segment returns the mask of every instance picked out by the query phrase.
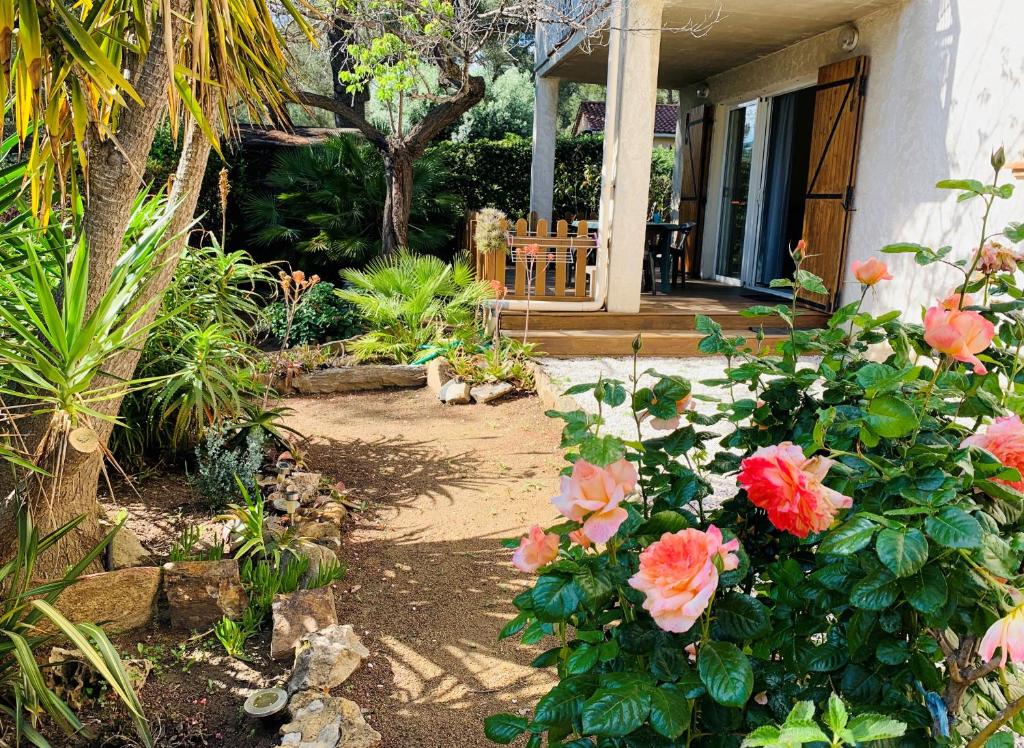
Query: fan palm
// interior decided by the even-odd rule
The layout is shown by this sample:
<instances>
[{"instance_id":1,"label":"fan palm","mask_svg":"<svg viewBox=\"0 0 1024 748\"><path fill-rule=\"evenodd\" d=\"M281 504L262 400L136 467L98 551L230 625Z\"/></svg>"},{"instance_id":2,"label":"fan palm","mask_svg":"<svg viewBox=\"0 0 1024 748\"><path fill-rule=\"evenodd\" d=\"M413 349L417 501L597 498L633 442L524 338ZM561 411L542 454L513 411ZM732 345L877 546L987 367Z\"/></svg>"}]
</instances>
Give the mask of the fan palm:
<instances>
[{"instance_id":1,"label":"fan palm","mask_svg":"<svg viewBox=\"0 0 1024 748\"><path fill-rule=\"evenodd\" d=\"M263 245L292 244L300 251L324 255L329 259L359 265L382 252L381 232L387 194L387 184L383 161L378 152L363 140L350 136L332 137L323 144L287 151L278 155L265 183L268 192L248 198L243 207L247 216L261 227L254 236L256 242ZM418 251L441 250L452 238L451 221L442 220L460 207L460 198L444 191L447 173L440 159L428 155L418 161L414 170L409 240L410 249Z\"/></svg>"},{"instance_id":2,"label":"fan palm","mask_svg":"<svg viewBox=\"0 0 1024 748\"><path fill-rule=\"evenodd\" d=\"M407 364L415 359L418 351L452 332L467 332L472 327L479 304L494 296L490 285L477 280L473 271L461 258L450 265L433 256L419 256L403 250L397 257L376 259L364 270L347 269L341 273L348 286L335 293L356 307L370 331L352 344L351 351L359 360L384 360Z\"/></svg>"}]
</instances>

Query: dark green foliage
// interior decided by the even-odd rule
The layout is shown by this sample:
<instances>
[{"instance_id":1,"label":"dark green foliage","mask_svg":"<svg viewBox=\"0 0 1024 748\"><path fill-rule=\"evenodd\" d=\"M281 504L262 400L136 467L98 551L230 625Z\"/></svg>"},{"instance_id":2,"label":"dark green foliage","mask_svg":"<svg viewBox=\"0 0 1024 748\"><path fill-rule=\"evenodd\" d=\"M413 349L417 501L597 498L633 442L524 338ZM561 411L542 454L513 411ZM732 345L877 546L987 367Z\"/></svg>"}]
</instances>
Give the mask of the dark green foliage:
<instances>
[{"instance_id":1,"label":"dark green foliage","mask_svg":"<svg viewBox=\"0 0 1024 748\"><path fill-rule=\"evenodd\" d=\"M290 244L304 254L320 255L331 262L358 267L381 253L381 233L387 190L383 159L375 148L356 136L334 137L322 144L306 148L281 150L276 156L261 193L247 197L241 208L254 227L253 241L263 246ZM447 177L444 165L435 155L427 154L416 162L414 170L409 235L410 248L416 251L435 251L445 249L453 238L452 217L461 214L460 198L444 189Z\"/></svg>"},{"instance_id":2,"label":"dark green foliage","mask_svg":"<svg viewBox=\"0 0 1024 748\"><path fill-rule=\"evenodd\" d=\"M306 292L295 314L290 335L291 345L305 345L349 338L363 329L361 318L353 305L341 299L334 293L335 287L332 283L321 281ZM283 338L286 325L286 312L284 303L279 301L269 304L264 310L264 321L272 337L279 341Z\"/></svg>"}]
</instances>

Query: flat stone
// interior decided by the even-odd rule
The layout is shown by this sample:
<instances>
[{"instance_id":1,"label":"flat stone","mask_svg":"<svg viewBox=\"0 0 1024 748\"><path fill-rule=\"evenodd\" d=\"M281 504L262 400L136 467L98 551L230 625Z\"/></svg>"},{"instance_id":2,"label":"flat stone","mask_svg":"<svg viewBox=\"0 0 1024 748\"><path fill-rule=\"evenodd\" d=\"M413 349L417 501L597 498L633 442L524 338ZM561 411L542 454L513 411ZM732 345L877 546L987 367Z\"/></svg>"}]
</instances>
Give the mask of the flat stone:
<instances>
[{"instance_id":1,"label":"flat stone","mask_svg":"<svg viewBox=\"0 0 1024 748\"><path fill-rule=\"evenodd\" d=\"M292 381L292 387L299 392L305 394L325 394L388 388L423 387L426 383L426 367L407 365L357 365L357 366L323 369L296 376Z\"/></svg>"},{"instance_id":2,"label":"flat stone","mask_svg":"<svg viewBox=\"0 0 1024 748\"><path fill-rule=\"evenodd\" d=\"M473 400L478 403L485 404L499 399L511 393L514 389L513 385L507 382L495 382L477 385L472 388L470 393Z\"/></svg>"},{"instance_id":3,"label":"flat stone","mask_svg":"<svg viewBox=\"0 0 1024 748\"><path fill-rule=\"evenodd\" d=\"M325 522L332 523L340 527L344 522L348 514L348 510L345 505L337 501L329 500L322 504L322 505L301 510L300 517L302 521Z\"/></svg>"},{"instance_id":4,"label":"flat stone","mask_svg":"<svg viewBox=\"0 0 1024 748\"><path fill-rule=\"evenodd\" d=\"M452 379L443 385L440 389L438 396L441 401L447 404L467 404L471 402L470 391L471 389L469 384L460 380Z\"/></svg>"},{"instance_id":5,"label":"flat stone","mask_svg":"<svg viewBox=\"0 0 1024 748\"><path fill-rule=\"evenodd\" d=\"M350 624L342 625L335 624L303 636L297 643L293 667L286 689L290 693L311 689L329 691L345 682L359 667L364 659L370 655Z\"/></svg>"},{"instance_id":6,"label":"flat stone","mask_svg":"<svg viewBox=\"0 0 1024 748\"><path fill-rule=\"evenodd\" d=\"M147 626L155 617L162 570L158 567L132 567L118 570L82 576L60 593L55 602L55 607L74 623L90 622L102 625L108 633L118 634Z\"/></svg>"},{"instance_id":7,"label":"flat stone","mask_svg":"<svg viewBox=\"0 0 1024 748\"><path fill-rule=\"evenodd\" d=\"M319 543L326 542L336 546L340 544L341 531L339 526L336 522L300 519L295 525L296 531L299 537Z\"/></svg>"},{"instance_id":8,"label":"flat stone","mask_svg":"<svg viewBox=\"0 0 1024 748\"><path fill-rule=\"evenodd\" d=\"M224 616L234 619L240 618L248 604L247 595L240 581L238 562L234 559L225 559L217 561L194 561L164 564L164 589L169 603L172 628L191 630L210 628Z\"/></svg>"},{"instance_id":9,"label":"flat stone","mask_svg":"<svg viewBox=\"0 0 1024 748\"><path fill-rule=\"evenodd\" d=\"M291 748L373 748L381 744L382 736L367 724L357 704L347 699L328 696L312 691L304 691L294 695L288 707L292 720L279 728L282 738L280 746Z\"/></svg>"},{"instance_id":10,"label":"flat stone","mask_svg":"<svg viewBox=\"0 0 1024 748\"><path fill-rule=\"evenodd\" d=\"M322 566L331 563L337 563L338 559L337 555L331 548L304 540L299 540L294 548L295 553L308 560L309 564L307 570L303 576L302 581L307 584L314 579ZM293 561L293 554L285 554L283 562L285 566Z\"/></svg>"},{"instance_id":11,"label":"flat stone","mask_svg":"<svg viewBox=\"0 0 1024 748\"><path fill-rule=\"evenodd\" d=\"M271 645L271 659L285 659L291 657L297 645L304 636L337 624L337 618L334 595L332 589L329 586L311 590L299 590L295 592L277 596L272 604L273 616L273 631Z\"/></svg>"},{"instance_id":12,"label":"flat stone","mask_svg":"<svg viewBox=\"0 0 1024 748\"><path fill-rule=\"evenodd\" d=\"M132 529L125 525L120 528L114 536L108 549L108 569L115 570L136 567L153 565L154 558L150 552L142 543L138 536Z\"/></svg>"},{"instance_id":13,"label":"flat stone","mask_svg":"<svg viewBox=\"0 0 1024 748\"><path fill-rule=\"evenodd\" d=\"M454 377L454 372L452 367L448 360L442 357L437 357L426 364L427 385L434 393L439 393L443 385Z\"/></svg>"},{"instance_id":14,"label":"flat stone","mask_svg":"<svg viewBox=\"0 0 1024 748\"><path fill-rule=\"evenodd\" d=\"M321 479L321 473L311 472L300 472L296 471L291 473L288 478L288 482L294 490L298 491L300 501L309 500L317 494Z\"/></svg>"}]
</instances>

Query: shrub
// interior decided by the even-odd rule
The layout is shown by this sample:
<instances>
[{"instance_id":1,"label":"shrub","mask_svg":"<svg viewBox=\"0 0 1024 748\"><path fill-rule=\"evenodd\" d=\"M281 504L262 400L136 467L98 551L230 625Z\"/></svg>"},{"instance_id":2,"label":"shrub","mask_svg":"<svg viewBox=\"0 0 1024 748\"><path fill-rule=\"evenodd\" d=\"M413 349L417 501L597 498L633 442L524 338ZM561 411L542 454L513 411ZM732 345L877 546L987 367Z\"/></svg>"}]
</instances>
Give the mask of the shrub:
<instances>
[{"instance_id":1,"label":"shrub","mask_svg":"<svg viewBox=\"0 0 1024 748\"><path fill-rule=\"evenodd\" d=\"M0 664L0 711L5 718L0 726L0 744L19 745L22 741L43 748L49 745L39 731L44 715L69 736L80 734L85 729L78 717L57 693L48 687L38 662L39 650L57 640L66 641L80 652L82 660L99 675L114 695L128 707L142 745L153 746L144 712L116 650L100 627L91 623L73 624L52 605L58 595L98 559L122 524L118 525L80 561L56 581L40 585L35 582L35 564L39 557L80 524L80 517L41 537L31 521L27 507L21 504L16 510L16 540L13 555L0 569ZM55 633L45 634L47 628Z\"/></svg>"},{"instance_id":2,"label":"shrub","mask_svg":"<svg viewBox=\"0 0 1024 748\"><path fill-rule=\"evenodd\" d=\"M1024 450L1022 345L1024 296L1016 274L1024 255L994 240L1024 241L1021 223L994 234L986 224L993 202L1012 196L1013 186L998 184L1002 152L994 155L995 181L947 180L938 184L984 206L983 247L967 257L915 244L891 244L884 253L912 253L920 266L944 263L964 274L957 290L928 309L923 326L895 311L875 316L862 309L863 298L836 311L824 330L794 330L795 304L754 307L747 314L777 316L790 335L775 351L755 351L707 318L698 319L702 352L724 356L728 363L715 415L696 414L688 381L648 371L653 385L604 379L569 390L595 393L599 413L560 412L569 462L556 505L567 520L545 531L535 526L518 544L513 563L540 576L513 601L519 613L501 632L529 643L557 637L535 666L556 668L560 683L538 702L531 716L496 715L485 726L490 739L506 744L522 733L568 745L661 745L738 746L746 733L752 746L800 702L824 704L833 691L858 714L875 713L907 725L900 746L1013 745L1011 732L1023 732L1024 683L1006 661L1022 662L1024 495ZM795 278L774 282L800 293L823 294L821 280L800 266L810 250L801 243L794 252ZM607 411L626 408L638 430L628 441L601 429ZM739 489L722 503L712 501L709 475L734 475ZM888 274L875 266L854 266L865 293ZM718 454L708 457L713 424L727 427ZM649 439L640 428L644 421L662 434Z\"/></svg>"},{"instance_id":3,"label":"shrub","mask_svg":"<svg viewBox=\"0 0 1024 748\"><path fill-rule=\"evenodd\" d=\"M305 345L349 338L361 331L361 321L353 305L339 298L334 292L336 287L329 282L321 281L307 292L295 313L290 335L291 345ZM279 301L268 305L264 311L264 324L272 336L278 341L282 341L287 324L285 304Z\"/></svg>"},{"instance_id":4,"label":"shrub","mask_svg":"<svg viewBox=\"0 0 1024 748\"><path fill-rule=\"evenodd\" d=\"M264 435L255 429L249 433L243 445L231 446L227 443L227 430L220 425L207 430L205 438L195 449L196 463L196 473L189 478L192 485L204 498L212 509L224 509L233 501L242 499L246 492L258 494L257 473L263 462Z\"/></svg>"},{"instance_id":5,"label":"shrub","mask_svg":"<svg viewBox=\"0 0 1024 748\"><path fill-rule=\"evenodd\" d=\"M342 273L348 287L335 292L341 299L352 304L365 322L368 332L350 346L356 359L408 363L414 360L421 348L437 342L446 336L467 338L474 334L480 304L494 295L489 284L476 280L474 271L461 259L450 265L434 257L403 252L394 258L385 258L374 262L364 271L348 269Z\"/></svg>"},{"instance_id":6,"label":"shrub","mask_svg":"<svg viewBox=\"0 0 1024 748\"><path fill-rule=\"evenodd\" d=\"M266 193L247 197L243 206L246 216L259 227L252 239L262 245L292 244L300 252L320 255L331 261L360 267L381 252L381 229L387 193L383 160L377 150L359 137L334 137L320 145L280 151L265 182ZM447 176L443 162L428 154L417 161L414 170L408 245L414 250L429 251L445 248L452 238L452 216L462 214L459 196L441 189Z\"/></svg>"}]
</instances>

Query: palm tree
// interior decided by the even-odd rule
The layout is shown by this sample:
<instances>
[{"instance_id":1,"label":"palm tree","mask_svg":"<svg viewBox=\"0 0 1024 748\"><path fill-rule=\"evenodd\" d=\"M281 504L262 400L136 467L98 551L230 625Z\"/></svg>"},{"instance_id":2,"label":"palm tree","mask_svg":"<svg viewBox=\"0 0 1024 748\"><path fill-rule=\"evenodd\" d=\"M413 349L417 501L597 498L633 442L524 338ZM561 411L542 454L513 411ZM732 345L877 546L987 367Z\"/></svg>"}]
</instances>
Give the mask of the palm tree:
<instances>
[{"instance_id":1,"label":"palm tree","mask_svg":"<svg viewBox=\"0 0 1024 748\"><path fill-rule=\"evenodd\" d=\"M344 136L331 138L322 144L280 152L265 182L267 192L250 197L243 207L246 214L259 228L254 236L256 242L263 245L292 244L297 251L323 255L333 261L342 261L350 265L360 265L383 252L381 228L388 189L383 159L378 152L361 138ZM443 191L447 173L440 159L428 154L417 162L414 170L411 214L408 238L410 250L427 252L442 249L453 237L449 217L462 206L460 197Z\"/></svg>"},{"instance_id":2,"label":"palm tree","mask_svg":"<svg viewBox=\"0 0 1024 748\"><path fill-rule=\"evenodd\" d=\"M159 305L147 303L158 297L171 279L195 210L199 187L211 147L217 148L217 130L230 129L232 107L245 107L254 115L280 109L285 94L283 42L267 0L160 0L154 3L120 0L98 3L74 3L64 0L42 3L0 0L0 94L13 101L14 128L29 150L26 165L33 212L45 222L50 214L51 195L59 192L85 204L81 222L90 257L84 283L85 314L90 315L107 295L124 250L125 238L149 150L162 117L169 116L175 133L184 128L183 147L170 198L174 211L166 231L173 240L139 302L147 307L134 323L144 327L157 315ZM40 409L24 427L26 453L43 466L66 454L61 481L27 482L29 506L44 533L82 514L85 518L74 532L62 537L51 568L43 559L40 574L59 574L67 558L81 557L101 538L96 490L106 444L122 398L116 394L97 404L96 440L101 448L87 453L67 448L66 440L41 441L42 435L55 433L52 422L66 417L56 409ZM141 344L114 352L102 363L103 379L129 380L137 366ZM0 497L10 494L21 476L0 470ZM307 34L308 28L290 0L283 0L285 10Z\"/></svg>"}]
</instances>

